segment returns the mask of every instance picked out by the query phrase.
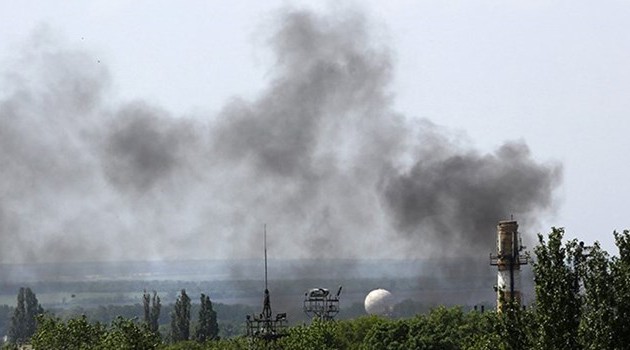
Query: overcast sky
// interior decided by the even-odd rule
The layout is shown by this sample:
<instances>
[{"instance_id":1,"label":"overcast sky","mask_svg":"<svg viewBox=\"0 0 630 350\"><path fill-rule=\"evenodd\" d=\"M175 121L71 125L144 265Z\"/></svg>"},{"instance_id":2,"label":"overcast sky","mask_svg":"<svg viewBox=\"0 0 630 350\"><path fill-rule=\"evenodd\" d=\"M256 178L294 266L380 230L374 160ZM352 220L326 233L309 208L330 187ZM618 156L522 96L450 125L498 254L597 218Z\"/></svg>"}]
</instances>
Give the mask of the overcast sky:
<instances>
[{"instance_id":1,"label":"overcast sky","mask_svg":"<svg viewBox=\"0 0 630 350\"><path fill-rule=\"evenodd\" d=\"M598 239L609 252L615 252L611 231L630 227L630 190L629 169L630 137L630 4L624 1L359 1L342 5L317 1L89 1L25 1L0 1L0 64L8 66L22 58L24 45L46 32L65 48L88 53L93 61L107 69L110 83L106 106L140 99L166 111L174 118L216 115L234 98L249 100L258 98L273 77L274 58L268 47L269 36L277 29L277 15L286 8L305 9L331 17L350 12L360 12L365 16L370 40L389 49L393 71L388 90L392 97L393 109L407 120L430 120L459 142L483 153L492 153L507 141L515 140L527 144L534 159L541 164L560 162L563 170L562 180L554 195L557 209L548 211L531 230L546 231L552 226L566 227L569 236L591 242ZM0 67L5 79L12 72Z\"/></svg>"}]
</instances>

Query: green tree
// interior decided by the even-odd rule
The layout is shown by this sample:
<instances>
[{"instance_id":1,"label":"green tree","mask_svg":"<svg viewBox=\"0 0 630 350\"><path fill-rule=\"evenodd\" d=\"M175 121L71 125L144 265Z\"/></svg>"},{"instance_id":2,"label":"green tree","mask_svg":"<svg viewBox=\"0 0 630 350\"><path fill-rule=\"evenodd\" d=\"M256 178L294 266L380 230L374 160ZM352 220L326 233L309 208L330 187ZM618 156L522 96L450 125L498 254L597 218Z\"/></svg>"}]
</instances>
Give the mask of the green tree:
<instances>
[{"instance_id":1,"label":"green tree","mask_svg":"<svg viewBox=\"0 0 630 350\"><path fill-rule=\"evenodd\" d=\"M627 349L630 342L630 231L626 230L621 233L614 232L615 240L619 253L618 257L612 259L611 267L613 296L616 308L616 315L612 321L613 325L613 333L614 349Z\"/></svg>"},{"instance_id":2,"label":"green tree","mask_svg":"<svg viewBox=\"0 0 630 350\"><path fill-rule=\"evenodd\" d=\"M160 339L158 335L150 330L145 324L140 325L130 319L126 319L118 316L112 323L110 327L100 341L98 349L143 350L149 350L156 349L160 343Z\"/></svg>"},{"instance_id":3,"label":"green tree","mask_svg":"<svg viewBox=\"0 0 630 350\"><path fill-rule=\"evenodd\" d=\"M187 295L185 289L182 289L180 295L177 299L171 316L171 340L174 342L189 340L190 336L190 317L191 303L190 299Z\"/></svg>"},{"instance_id":4,"label":"green tree","mask_svg":"<svg viewBox=\"0 0 630 350\"><path fill-rule=\"evenodd\" d=\"M159 325L159 319L161 308L161 301L156 291L153 291L153 296L145 290L143 294L144 320L150 331L154 333L158 333Z\"/></svg>"},{"instance_id":5,"label":"green tree","mask_svg":"<svg viewBox=\"0 0 630 350\"><path fill-rule=\"evenodd\" d=\"M138 324L132 320L118 317L111 323L110 327L106 328L100 322L92 323L88 322L87 317L83 316L63 322L59 319L42 316L38 318L39 326L32 338L31 343L35 349L58 350L107 350L111 349L132 350L149 350L156 349L160 344L159 336L149 330L145 324Z\"/></svg>"},{"instance_id":6,"label":"green tree","mask_svg":"<svg viewBox=\"0 0 630 350\"><path fill-rule=\"evenodd\" d=\"M143 302L144 320L145 324L147 324L150 328L151 322L150 311L151 313L150 307L151 295L145 289L143 292Z\"/></svg>"},{"instance_id":7,"label":"green tree","mask_svg":"<svg viewBox=\"0 0 630 350\"><path fill-rule=\"evenodd\" d=\"M44 312L35 295L30 288L21 287L18 293L17 300L17 306L11 319L11 323L9 331L9 338L11 342L18 343L25 343L35 333L36 327L36 317Z\"/></svg>"},{"instance_id":8,"label":"green tree","mask_svg":"<svg viewBox=\"0 0 630 350\"><path fill-rule=\"evenodd\" d=\"M59 319L40 315L38 318L38 327L36 332L31 339L31 344L36 349L59 350L75 350L94 349L100 342L106 331L105 327L98 322L93 324L88 321L86 315L63 322Z\"/></svg>"},{"instance_id":9,"label":"green tree","mask_svg":"<svg viewBox=\"0 0 630 350\"><path fill-rule=\"evenodd\" d=\"M562 241L565 229L553 227L548 236L548 242L544 240L543 235L539 234L539 245L535 247L534 251L536 259L533 267L535 283L536 305L535 313L538 326L537 337L535 344L536 348L541 349L573 350L580 348L578 341L578 331L580 320L581 302L579 276L578 272L583 261L583 255L579 244L575 241L571 241L563 245Z\"/></svg>"},{"instance_id":10,"label":"green tree","mask_svg":"<svg viewBox=\"0 0 630 350\"><path fill-rule=\"evenodd\" d=\"M464 332L469 335L461 341L461 348L472 350L503 350L509 348L506 344L504 324L502 321L507 318L506 313L499 314L491 311L482 313L474 311L468 313L466 317L467 321L464 327Z\"/></svg>"},{"instance_id":11,"label":"green tree","mask_svg":"<svg viewBox=\"0 0 630 350\"><path fill-rule=\"evenodd\" d=\"M337 322L339 326L338 330L339 332L339 336L344 340L347 349L351 349L353 350L360 349L368 335L372 330L373 328L377 327L383 323L387 322L387 320L383 318L373 315L368 316L363 316L350 320Z\"/></svg>"},{"instance_id":12,"label":"green tree","mask_svg":"<svg viewBox=\"0 0 630 350\"><path fill-rule=\"evenodd\" d=\"M288 336L281 338L276 342L277 347L283 349L325 350L342 349L347 349L341 336L339 324L336 322L328 322L315 319L310 325L299 326L290 328Z\"/></svg>"},{"instance_id":13,"label":"green tree","mask_svg":"<svg viewBox=\"0 0 630 350\"><path fill-rule=\"evenodd\" d=\"M533 335L531 330L535 328L535 322L532 313L525 310L521 309L519 303L512 301L505 301L503 312L495 314L499 321L497 329L493 332L499 336L500 341L498 345L497 349L513 350L528 349L532 347L534 342Z\"/></svg>"},{"instance_id":14,"label":"green tree","mask_svg":"<svg viewBox=\"0 0 630 350\"><path fill-rule=\"evenodd\" d=\"M467 322L466 316L460 308L448 308L441 306L434 309L427 315L422 317L415 317L410 325L410 338L407 348L448 349L458 349L464 338L471 335L462 332Z\"/></svg>"},{"instance_id":15,"label":"green tree","mask_svg":"<svg viewBox=\"0 0 630 350\"><path fill-rule=\"evenodd\" d=\"M396 349L436 349L453 350L467 348L485 349L478 343L490 341L490 337L484 336L482 340L481 332L488 332L493 330L481 330L478 321L484 320L475 313L466 314L459 308L447 308L442 306L432 310L428 315L418 315L410 319L396 320L384 320L375 324L365 337L363 343L359 349L365 350Z\"/></svg>"},{"instance_id":16,"label":"green tree","mask_svg":"<svg viewBox=\"0 0 630 350\"><path fill-rule=\"evenodd\" d=\"M200 298L201 304L200 303L199 315L195 335L195 339L199 342L204 342L207 340L214 340L218 338L219 327L217 321L217 315L213 308L210 298L202 293Z\"/></svg>"},{"instance_id":17,"label":"green tree","mask_svg":"<svg viewBox=\"0 0 630 350\"><path fill-rule=\"evenodd\" d=\"M615 298L612 288L613 282L611 271L611 263L607 252L602 249L597 241L586 253L586 260L582 270L583 300L581 320L579 330L581 344L587 349L613 349L614 335Z\"/></svg>"}]
</instances>

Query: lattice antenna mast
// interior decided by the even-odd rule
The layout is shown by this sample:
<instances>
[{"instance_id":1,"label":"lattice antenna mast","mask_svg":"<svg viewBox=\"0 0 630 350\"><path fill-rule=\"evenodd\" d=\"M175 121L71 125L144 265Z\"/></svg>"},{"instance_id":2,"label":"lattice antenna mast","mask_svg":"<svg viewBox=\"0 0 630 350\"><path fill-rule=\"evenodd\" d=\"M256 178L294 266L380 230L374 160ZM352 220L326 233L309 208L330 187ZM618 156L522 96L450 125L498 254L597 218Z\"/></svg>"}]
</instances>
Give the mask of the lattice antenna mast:
<instances>
[{"instance_id":1,"label":"lattice antenna mast","mask_svg":"<svg viewBox=\"0 0 630 350\"><path fill-rule=\"evenodd\" d=\"M264 226L264 257L265 279L265 286L263 304L263 311L259 314L247 315L246 319L247 335L254 341L257 339L267 341L272 341L286 335L286 330L287 322L286 313L282 313L276 314L275 320L272 316L272 313L270 299L270 294L268 288L268 275L266 235L266 223Z\"/></svg>"},{"instance_id":2,"label":"lattice antenna mast","mask_svg":"<svg viewBox=\"0 0 630 350\"><path fill-rule=\"evenodd\" d=\"M267 319L271 319L272 313L270 302L270 297L268 287L267 256L266 233L266 224L264 224L264 249L265 271L265 287L264 296L263 309L262 313L263 317Z\"/></svg>"}]
</instances>

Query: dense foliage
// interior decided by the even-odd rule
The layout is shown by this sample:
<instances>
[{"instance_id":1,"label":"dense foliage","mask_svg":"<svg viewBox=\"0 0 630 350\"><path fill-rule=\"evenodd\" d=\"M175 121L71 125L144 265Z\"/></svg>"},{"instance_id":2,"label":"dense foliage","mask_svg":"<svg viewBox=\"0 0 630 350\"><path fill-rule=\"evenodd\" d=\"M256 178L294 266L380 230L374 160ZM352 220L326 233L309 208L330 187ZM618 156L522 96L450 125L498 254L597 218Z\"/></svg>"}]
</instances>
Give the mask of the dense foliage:
<instances>
[{"instance_id":1,"label":"dense foliage","mask_svg":"<svg viewBox=\"0 0 630 350\"><path fill-rule=\"evenodd\" d=\"M558 349L627 349L630 342L630 232L614 233L619 254L612 257L596 243L590 246L575 240L564 241L564 230L555 228L545 237L539 234L539 243L534 250L535 305L526 310L508 302L502 312L466 312L461 308L440 307L407 318L393 319L370 316L332 322L316 321L309 325L303 325L289 328L285 336L272 343L256 342L241 336L220 340L216 335L216 314L208 297L202 294L195 336L196 342L187 336L173 337L170 343L164 342L147 324L128 319L118 318L108 326L101 323L89 322L85 316L65 321L40 315L37 330L30 343L37 349L157 349L167 350L190 349L343 349L356 350L387 349L469 349L477 350ZM190 300L183 291L173 310L174 328L179 323L190 323Z\"/></svg>"},{"instance_id":2,"label":"dense foliage","mask_svg":"<svg viewBox=\"0 0 630 350\"><path fill-rule=\"evenodd\" d=\"M60 350L82 350L86 349L103 350L109 349L140 350L156 349L160 343L160 337L149 330L146 324L139 324L133 320L125 319L121 317L114 320L110 326L106 327L99 323L89 323L85 317L72 319L66 322L46 316L40 316L37 332L32 338L31 343L35 349Z\"/></svg>"},{"instance_id":3,"label":"dense foliage","mask_svg":"<svg viewBox=\"0 0 630 350\"><path fill-rule=\"evenodd\" d=\"M536 306L533 312L537 326L531 337L535 349L627 349L630 339L630 315L628 308L630 297L630 232L614 233L620 255L611 259L596 241L591 247L574 239L563 243L564 230L553 228L546 241L539 234L539 244L535 249L536 262L534 268L536 295Z\"/></svg>"},{"instance_id":4,"label":"dense foliage","mask_svg":"<svg viewBox=\"0 0 630 350\"><path fill-rule=\"evenodd\" d=\"M171 341L175 342L189 340L190 338L190 328L191 306L191 301L184 289L182 289L181 293L176 302L171 317Z\"/></svg>"},{"instance_id":5,"label":"dense foliage","mask_svg":"<svg viewBox=\"0 0 630 350\"><path fill-rule=\"evenodd\" d=\"M20 288L17 298L17 305L11 318L9 332L8 336L10 341L16 343L24 343L36 332L36 317L44 312L35 295L30 288Z\"/></svg>"},{"instance_id":6,"label":"dense foliage","mask_svg":"<svg viewBox=\"0 0 630 350\"><path fill-rule=\"evenodd\" d=\"M210 300L209 296L202 293L200 297L200 306L195 335L195 340L199 342L205 342L205 341L218 339L219 328L218 326L216 313L213 309L212 303Z\"/></svg>"},{"instance_id":7,"label":"dense foliage","mask_svg":"<svg viewBox=\"0 0 630 350\"><path fill-rule=\"evenodd\" d=\"M151 332L158 333L159 325L159 319L161 308L161 300L156 291L153 292L153 296L151 298L151 294L147 293L145 289L143 296L144 320Z\"/></svg>"},{"instance_id":8,"label":"dense foliage","mask_svg":"<svg viewBox=\"0 0 630 350\"><path fill-rule=\"evenodd\" d=\"M321 322L317 321L310 325L291 327L287 335L274 343L269 344L262 342L254 343L243 337L201 343L193 341L182 341L171 344L160 344L159 339L143 324L120 318L107 327L99 323L90 323L83 317L65 322L48 317L41 318L38 331L33 338L32 343L36 349L160 349L167 350L190 349L300 349L324 350L329 349L471 349L507 349L502 340L505 330L504 323L505 316L494 313L465 312L458 308L449 308L439 307L424 315L418 315L410 319L394 320L371 316L367 316L352 320L333 322Z\"/></svg>"}]
</instances>

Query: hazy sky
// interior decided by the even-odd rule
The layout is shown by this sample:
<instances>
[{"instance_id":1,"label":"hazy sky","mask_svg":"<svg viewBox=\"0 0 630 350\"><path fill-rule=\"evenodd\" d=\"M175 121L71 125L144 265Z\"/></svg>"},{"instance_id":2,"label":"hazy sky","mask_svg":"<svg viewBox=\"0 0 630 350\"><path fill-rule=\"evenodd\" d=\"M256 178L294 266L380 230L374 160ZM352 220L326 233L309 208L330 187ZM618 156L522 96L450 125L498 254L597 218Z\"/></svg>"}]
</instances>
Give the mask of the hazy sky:
<instances>
[{"instance_id":1,"label":"hazy sky","mask_svg":"<svg viewBox=\"0 0 630 350\"><path fill-rule=\"evenodd\" d=\"M386 88L394 111L411 124L428 120L457 144L490 154L510 140L527 144L536 163L562 164L562 180L555 194L556 210L547 211L531 229L544 232L551 226L565 226L570 235L590 242L598 239L609 252L615 252L611 231L630 227L628 164L630 149L630 4L624 1L359 1L342 5L317 1L106 1L0 1L0 72L8 82L15 70L3 68L25 60L24 47L44 36L67 50L85 53L94 64L103 66L108 92L101 105L114 106L139 99L176 119L220 114L235 99L256 100L273 80L275 59L269 48L269 37L278 29L277 15L287 8L304 9L330 17L356 12L363 13L369 43L386 47L391 61L391 81ZM142 257L161 257L157 250ZM186 257L185 252L167 257Z\"/></svg>"}]
</instances>

